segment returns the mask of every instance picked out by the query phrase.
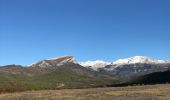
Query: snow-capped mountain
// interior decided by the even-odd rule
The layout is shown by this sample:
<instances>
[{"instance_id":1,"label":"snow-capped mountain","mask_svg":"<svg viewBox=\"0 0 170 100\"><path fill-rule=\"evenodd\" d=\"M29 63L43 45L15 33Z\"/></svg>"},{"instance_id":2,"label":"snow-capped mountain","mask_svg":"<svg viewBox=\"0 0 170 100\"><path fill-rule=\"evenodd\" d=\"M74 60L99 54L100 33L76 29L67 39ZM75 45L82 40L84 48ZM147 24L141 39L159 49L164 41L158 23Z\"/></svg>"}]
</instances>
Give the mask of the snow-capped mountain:
<instances>
[{"instance_id":1,"label":"snow-capped mountain","mask_svg":"<svg viewBox=\"0 0 170 100\"><path fill-rule=\"evenodd\" d=\"M160 60L156 60L150 57L142 56L136 56L127 58L123 59L120 59L111 63L103 61L90 61L78 63L81 65L85 67L87 67L93 69L93 70L101 72L101 71L110 72L114 75L120 78L126 79L147 74L155 72L165 71L170 70L170 62L168 61Z\"/></svg>"},{"instance_id":2,"label":"snow-capped mountain","mask_svg":"<svg viewBox=\"0 0 170 100\"><path fill-rule=\"evenodd\" d=\"M102 71L106 71L111 72L115 75L120 78L128 78L126 79L139 76L155 72L158 72L170 70L170 62L168 61L160 60L156 60L150 57L142 56L135 56L133 57L122 59L120 59L111 63L111 64L104 67L105 68L99 69Z\"/></svg>"},{"instance_id":3,"label":"snow-capped mountain","mask_svg":"<svg viewBox=\"0 0 170 100\"><path fill-rule=\"evenodd\" d=\"M120 59L111 63L112 62L108 62L100 60L93 61L79 62L79 64L85 67L87 67L97 71L98 69L103 68L109 65L112 65L113 67L109 69L106 70L113 70L113 69L122 65L133 64L138 64L136 63L141 64L155 64L168 63L167 61L161 60L156 60L150 57L144 56L133 56L135 57L123 58L125 59Z\"/></svg>"},{"instance_id":4,"label":"snow-capped mountain","mask_svg":"<svg viewBox=\"0 0 170 100\"><path fill-rule=\"evenodd\" d=\"M120 59L114 62L112 62L113 65L117 65L128 64L143 63L149 64L150 63L164 63L167 61L161 60L156 60L150 57L142 56L136 56L132 57L123 59Z\"/></svg>"},{"instance_id":5,"label":"snow-capped mountain","mask_svg":"<svg viewBox=\"0 0 170 100\"><path fill-rule=\"evenodd\" d=\"M100 68L103 68L108 65L112 63L108 62L107 62L100 60L95 60L97 61L92 61L80 62L79 64L85 67L87 67L92 69L96 71Z\"/></svg>"}]
</instances>

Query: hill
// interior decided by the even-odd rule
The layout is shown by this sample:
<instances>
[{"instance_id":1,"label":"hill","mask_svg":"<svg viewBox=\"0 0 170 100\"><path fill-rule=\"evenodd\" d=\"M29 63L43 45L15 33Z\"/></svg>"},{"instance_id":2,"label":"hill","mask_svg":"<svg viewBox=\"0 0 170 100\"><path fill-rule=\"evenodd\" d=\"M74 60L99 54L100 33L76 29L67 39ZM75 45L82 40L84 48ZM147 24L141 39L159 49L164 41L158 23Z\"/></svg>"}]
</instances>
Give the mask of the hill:
<instances>
[{"instance_id":1,"label":"hill","mask_svg":"<svg viewBox=\"0 0 170 100\"><path fill-rule=\"evenodd\" d=\"M141 76L130 81L129 84L160 84L169 83L170 81L170 71L166 71L164 72L157 72L149 74L142 76Z\"/></svg>"},{"instance_id":2,"label":"hill","mask_svg":"<svg viewBox=\"0 0 170 100\"><path fill-rule=\"evenodd\" d=\"M60 61L58 60L60 59L55 59L53 63L50 59L50 64L48 59L45 64L43 60L35 64L28 67L24 67L15 65L5 66L0 68L0 92L12 92L17 91L34 90L53 89L73 88L85 88L94 87L105 86L109 84L112 84L118 81L114 77L114 76L108 73L100 73L84 67L69 60L65 62L66 59L71 57L66 57L66 58ZM58 64L60 65L55 65Z\"/></svg>"}]
</instances>

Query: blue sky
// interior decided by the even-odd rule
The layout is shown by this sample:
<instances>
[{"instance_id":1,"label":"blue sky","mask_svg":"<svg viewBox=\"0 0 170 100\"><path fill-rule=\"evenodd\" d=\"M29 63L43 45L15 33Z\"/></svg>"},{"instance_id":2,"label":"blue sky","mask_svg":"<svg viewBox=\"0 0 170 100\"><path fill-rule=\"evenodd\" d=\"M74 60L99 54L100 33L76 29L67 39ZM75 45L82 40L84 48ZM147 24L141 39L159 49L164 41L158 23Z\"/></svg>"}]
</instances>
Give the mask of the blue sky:
<instances>
[{"instance_id":1,"label":"blue sky","mask_svg":"<svg viewBox=\"0 0 170 100\"><path fill-rule=\"evenodd\" d=\"M170 0L0 0L0 65L11 64L19 64L26 65L34 63L38 60L60 56L68 55L72 55L76 57L78 61L95 60L101 59L107 61L113 61L120 58L128 57L132 56L141 55L153 57L157 59L161 59L170 60Z\"/></svg>"}]
</instances>

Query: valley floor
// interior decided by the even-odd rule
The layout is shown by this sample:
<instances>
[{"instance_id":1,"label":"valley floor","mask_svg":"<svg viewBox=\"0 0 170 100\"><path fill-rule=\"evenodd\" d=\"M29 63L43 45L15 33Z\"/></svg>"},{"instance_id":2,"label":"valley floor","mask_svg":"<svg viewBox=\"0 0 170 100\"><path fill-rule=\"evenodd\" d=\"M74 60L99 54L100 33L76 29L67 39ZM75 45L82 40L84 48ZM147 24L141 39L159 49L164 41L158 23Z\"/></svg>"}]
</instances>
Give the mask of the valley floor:
<instances>
[{"instance_id":1,"label":"valley floor","mask_svg":"<svg viewBox=\"0 0 170 100\"><path fill-rule=\"evenodd\" d=\"M113 87L99 88L81 89L72 89L54 90L47 90L35 91L31 91L12 93L8 93L0 94L0 100L170 100L170 84L163 84L159 85L155 85L137 86L119 87Z\"/></svg>"}]
</instances>

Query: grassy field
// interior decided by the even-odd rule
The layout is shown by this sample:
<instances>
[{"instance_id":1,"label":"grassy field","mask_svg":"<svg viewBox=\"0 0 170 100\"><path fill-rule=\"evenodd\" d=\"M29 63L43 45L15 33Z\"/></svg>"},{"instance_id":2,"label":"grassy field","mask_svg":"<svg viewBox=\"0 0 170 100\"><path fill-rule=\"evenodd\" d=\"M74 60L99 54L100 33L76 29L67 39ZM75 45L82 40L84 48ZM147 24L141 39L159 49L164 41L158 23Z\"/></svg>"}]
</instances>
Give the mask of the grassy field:
<instances>
[{"instance_id":1,"label":"grassy field","mask_svg":"<svg viewBox=\"0 0 170 100\"><path fill-rule=\"evenodd\" d=\"M99 88L81 89L72 89L54 90L50 90L32 91L20 92L12 93L8 93L0 94L0 100L170 100L170 84L164 84L160 85L156 85L138 86L118 87L113 87Z\"/></svg>"}]
</instances>

